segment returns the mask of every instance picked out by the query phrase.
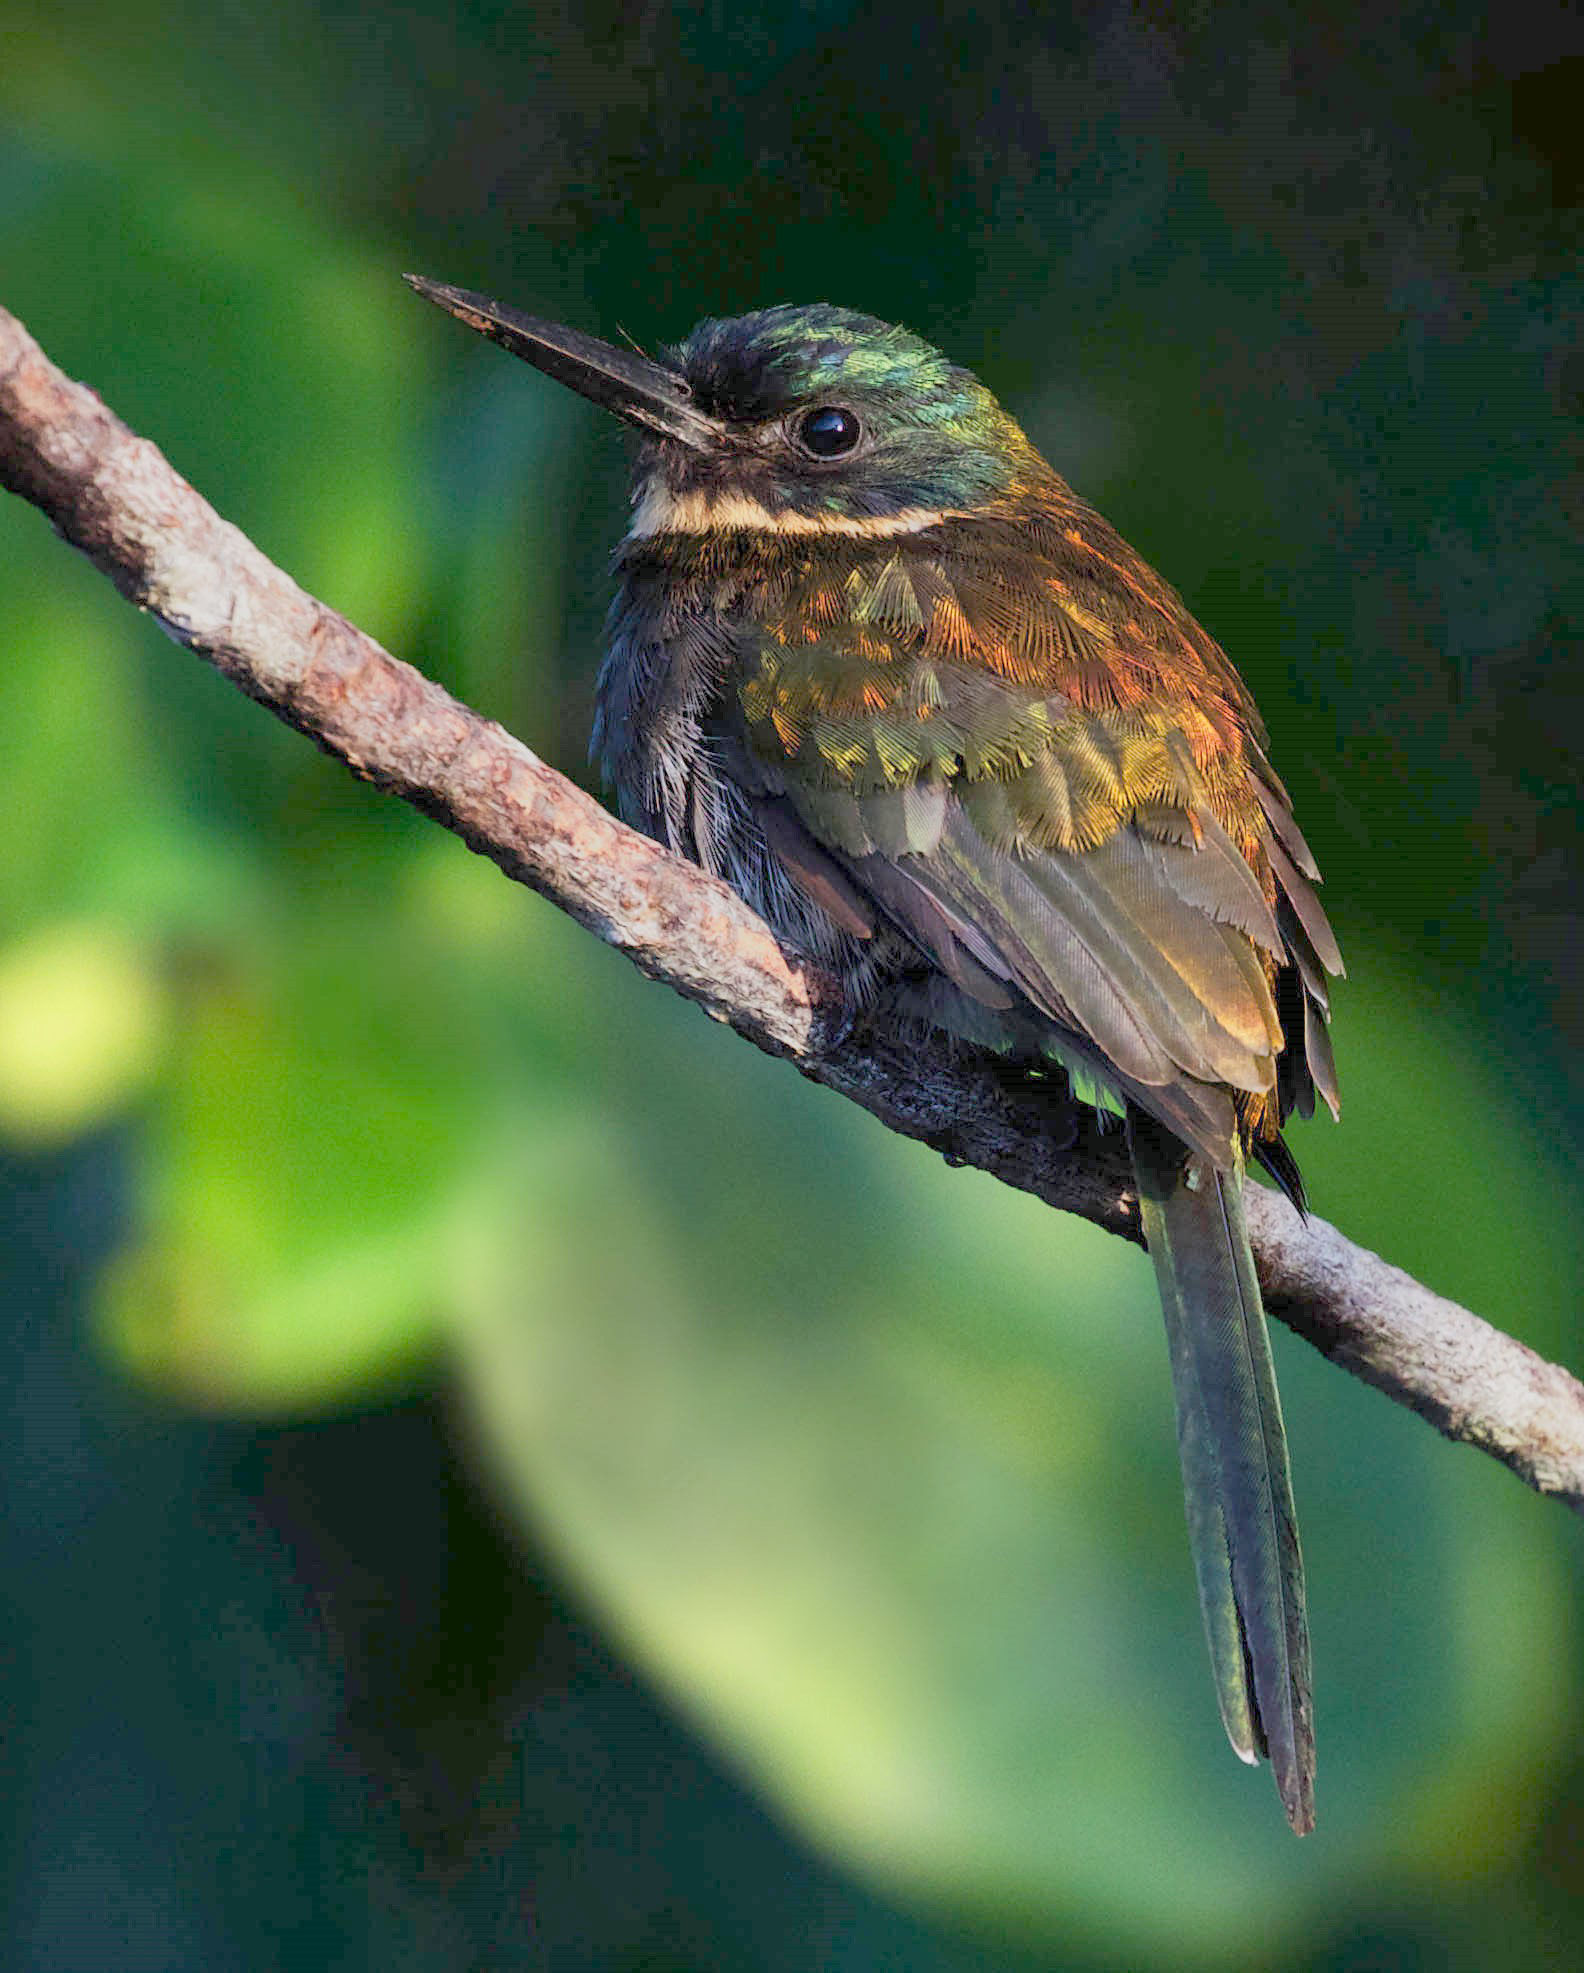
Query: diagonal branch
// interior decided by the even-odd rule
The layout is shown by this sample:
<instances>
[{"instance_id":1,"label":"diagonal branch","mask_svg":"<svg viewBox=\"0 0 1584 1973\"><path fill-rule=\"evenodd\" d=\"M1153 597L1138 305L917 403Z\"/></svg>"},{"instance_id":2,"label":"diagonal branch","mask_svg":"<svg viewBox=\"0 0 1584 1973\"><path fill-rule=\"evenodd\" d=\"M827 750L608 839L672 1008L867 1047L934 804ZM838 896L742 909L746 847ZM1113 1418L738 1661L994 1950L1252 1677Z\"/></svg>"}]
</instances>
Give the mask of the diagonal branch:
<instances>
[{"instance_id":1,"label":"diagonal branch","mask_svg":"<svg viewBox=\"0 0 1584 1973\"><path fill-rule=\"evenodd\" d=\"M763 923L725 886L626 828L497 725L479 717L294 584L99 401L51 365L19 322L0 308L0 482L31 502L133 602L242 689L365 778L419 807L633 960L767 1052L860 1104L891 1128L1126 1238L1139 1239L1137 1207L1118 1139L1054 1109L1049 1096L937 1038L906 1044L843 1028L834 981L784 953ZM1567 1372L1313 1218L1303 1222L1274 1192L1251 1186L1247 1210L1268 1308L1324 1354L1425 1418L1444 1434L1493 1454L1530 1485L1584 1512L1584 1387Z\"/></svg>"}]
</instances>

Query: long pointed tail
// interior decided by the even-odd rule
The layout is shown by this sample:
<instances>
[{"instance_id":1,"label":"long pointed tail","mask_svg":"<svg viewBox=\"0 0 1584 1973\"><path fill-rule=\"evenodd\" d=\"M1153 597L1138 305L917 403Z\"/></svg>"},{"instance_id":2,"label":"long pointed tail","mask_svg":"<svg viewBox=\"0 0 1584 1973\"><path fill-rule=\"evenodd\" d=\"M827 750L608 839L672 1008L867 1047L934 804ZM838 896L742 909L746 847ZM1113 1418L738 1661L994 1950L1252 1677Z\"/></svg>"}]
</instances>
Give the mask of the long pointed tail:
<instances>
[{"instance_id":1,"label":"long pointed tail","mask_svg":"<svg viewBox=\"0 0 1584 1973\"><path fill-rule=\"evenodd\" d=\"M1243 1214L1240 1172L1220 1173L1194 1158L1149 1120L1133 1116L1129 1130L1144 1230L1155 1266L1169 1342L1190 1539L1223 1720L1235 1752L1250 1763L1267 1754L1288 1819L1299 1835L1313 1828L1314 1749L1305 1593L1285 1438L1266 1325Z\"/></svg>"}]
</instances>

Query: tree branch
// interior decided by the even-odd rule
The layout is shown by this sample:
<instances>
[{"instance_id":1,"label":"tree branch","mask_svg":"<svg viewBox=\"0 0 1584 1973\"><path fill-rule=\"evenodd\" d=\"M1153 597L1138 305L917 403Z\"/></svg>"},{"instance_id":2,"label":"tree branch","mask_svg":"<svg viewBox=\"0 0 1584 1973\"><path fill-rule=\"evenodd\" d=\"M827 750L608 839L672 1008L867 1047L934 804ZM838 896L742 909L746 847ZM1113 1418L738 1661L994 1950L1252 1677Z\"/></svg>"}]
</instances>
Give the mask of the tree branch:
<instances>
[{"instance_id":1,"label":"tree branch","mask_svg":"<svg viewBox=\"0 0 1584 1973\"><path fill-rule=\"evenodd\" d=\"M479 717L294 584L86 389L54 369L17 320L0 308L0 482L40 508L61 534L177 640L364 778L417 806L660 979L766 1051L863 1106L888 1126L1123 1237L1139 1239L1137 1208L1118 1136L1055 1106L1048 1094L933 1036L911 1044L844 1029L835 982L779 948L768 929L727 887L627 829L498 726ZM1313 1218L1303 1222L1276 1193L1251 1185L1247 1210L1268 1308L1327 1356L1424 1417L1445 1435L1493 1454L1530 1485L1584 1512L1584 1387L1568 1373Z\"/></svg>"}]
</instances>

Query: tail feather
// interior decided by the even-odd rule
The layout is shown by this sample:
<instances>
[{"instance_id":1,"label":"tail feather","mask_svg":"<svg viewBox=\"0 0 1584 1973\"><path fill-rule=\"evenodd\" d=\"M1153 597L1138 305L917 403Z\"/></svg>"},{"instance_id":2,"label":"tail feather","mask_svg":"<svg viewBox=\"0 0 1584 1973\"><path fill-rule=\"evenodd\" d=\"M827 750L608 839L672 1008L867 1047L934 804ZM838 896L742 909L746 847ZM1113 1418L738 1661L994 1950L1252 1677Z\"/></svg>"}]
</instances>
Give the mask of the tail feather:
<instances>
[{"instance_id":1,"label":"tail feather","mask_svg":"<svg viewBox=\"0 0 1584 1973\"><path fill-rule=\"evenodd\" d=\"M1190 1539L1222 1715L1233 1748L1246 1762L1268 1755L1289 1822L1300 1835L1312 1828L1314 1752L1304 1585L1284 1433L1266 1325L1243 1215L1240 1172L1218 1172L1197 1158L1188 1166L1183 1148L1148 1120L1134 1116L1129 1127L1144 1230L1155 1265L1170 1349Z\"/></svg>"}]
</instances>

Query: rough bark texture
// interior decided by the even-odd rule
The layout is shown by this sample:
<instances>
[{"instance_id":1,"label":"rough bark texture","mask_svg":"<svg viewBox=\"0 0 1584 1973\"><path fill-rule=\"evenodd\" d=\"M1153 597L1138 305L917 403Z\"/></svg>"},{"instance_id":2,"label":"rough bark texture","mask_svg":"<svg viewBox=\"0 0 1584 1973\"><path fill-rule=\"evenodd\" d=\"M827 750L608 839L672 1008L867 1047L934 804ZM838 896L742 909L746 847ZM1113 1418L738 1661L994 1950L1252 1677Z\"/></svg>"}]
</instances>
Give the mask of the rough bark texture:
<instances>
[{"instance_id":1,"label":"rough bark texture","mask_svg":"<svg viewBox=\"0 0 1584 1973\"><path fill-rule=\"evenodd\" d=\"M55 370L17 320L0 308L0 482L40 508L61 534L177 640L364 778L416 805L635 961L760 1047L865 1107L889 1127L1127 1238L1140 1238L1121 1141L944 1041L924 1036L914 1046L843 1029L831 981L784 953L763 924L728 888L624 827L497 725L479 717L294 584L86 389ZM1324 1354L1427 1419L1445 1435L1488 1451L1535 1488L1584 1511L1584 1384L1458 1305L1439 1297L1318 1219L1301 1220L1275 1193L1251 1186L1247 1210L1268 1308Z\"/></svg>"}]
</instances>

